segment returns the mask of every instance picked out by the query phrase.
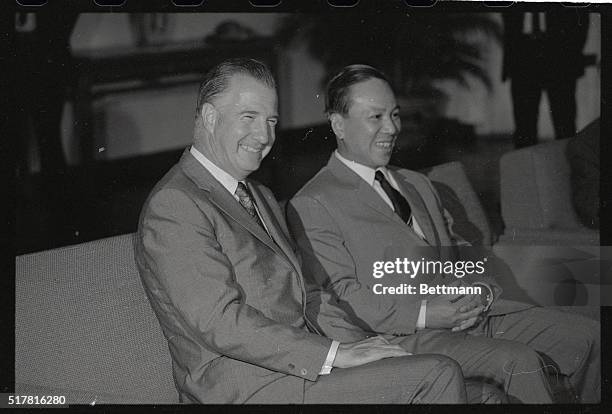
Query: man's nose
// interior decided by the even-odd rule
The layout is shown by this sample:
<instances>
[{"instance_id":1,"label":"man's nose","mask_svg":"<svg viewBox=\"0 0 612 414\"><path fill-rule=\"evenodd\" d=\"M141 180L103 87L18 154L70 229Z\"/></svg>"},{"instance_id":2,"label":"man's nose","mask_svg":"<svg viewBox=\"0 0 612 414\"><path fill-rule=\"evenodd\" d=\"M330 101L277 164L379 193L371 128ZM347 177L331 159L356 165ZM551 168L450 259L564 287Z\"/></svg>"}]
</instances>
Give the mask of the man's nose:
<instances>
[{"instance_id":1,"label":"man's nose","mask_svg":"<svg viewBox=\"0 0 612 414\"><path fill-rule=\"evenodd\" d=\"M396 121L390 117L385 117L384 119L383 128L383 132L392 135L399 133L399 121Z\"/></svg>"},{"instance_id":2,"label":"man's nose","mask_svg":"<svg viewBox=\"0 0 612 414\"><path fill-rule=\"evenodd\" d=\"M259 121L261 122L256 122L253 128L252 132L252 136L260 143L264 145L268 144L270 140L270 135L271 133L267 123L264 121Z\"/></svg>"}]
</instances>

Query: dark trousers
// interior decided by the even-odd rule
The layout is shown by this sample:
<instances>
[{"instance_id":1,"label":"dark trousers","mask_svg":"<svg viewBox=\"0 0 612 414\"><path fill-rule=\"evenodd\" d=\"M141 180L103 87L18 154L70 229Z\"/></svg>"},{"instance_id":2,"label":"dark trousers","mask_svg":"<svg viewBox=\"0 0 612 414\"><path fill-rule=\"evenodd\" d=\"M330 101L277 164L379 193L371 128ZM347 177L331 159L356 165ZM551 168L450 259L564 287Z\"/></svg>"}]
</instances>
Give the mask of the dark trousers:
<instances>
[{"instance_id":1,"label":"dark trousers","mask_svg":"<svg viewBox=\"0 0 612 414\"><path fill-rule=\"evenodd\" d=\"M515 148L536 144L538 140L537 131L537 126L539 115L539 106L542 93L546 91L550 105L554 130L556 139L566 138L576 134L576 101L575 97L576 85L576 78L551 80L543 81L537 77L525 75L512 77L511 86L515 126L515 131L513 137Z\"/></svg>"}]
</instances>

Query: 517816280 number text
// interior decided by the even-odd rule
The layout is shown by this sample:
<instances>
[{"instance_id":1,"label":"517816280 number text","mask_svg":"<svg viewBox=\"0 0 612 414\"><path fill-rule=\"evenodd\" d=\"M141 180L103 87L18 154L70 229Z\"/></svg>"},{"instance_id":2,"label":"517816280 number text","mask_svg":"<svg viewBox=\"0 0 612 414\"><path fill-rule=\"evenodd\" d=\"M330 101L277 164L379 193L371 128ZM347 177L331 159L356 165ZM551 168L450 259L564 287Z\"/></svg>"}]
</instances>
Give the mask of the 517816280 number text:
<instances>
[{"instance_id":1,"label":"517816280 number text","mask_svg":"<svg viewBox=\"0 0 612 414\"><path fill-rule=\"evenodd\" d=\"M62 405L66 404L66 396L46 395L40 396L36 395L8 395L8 405Z\"/></svg>"}]
</instances>

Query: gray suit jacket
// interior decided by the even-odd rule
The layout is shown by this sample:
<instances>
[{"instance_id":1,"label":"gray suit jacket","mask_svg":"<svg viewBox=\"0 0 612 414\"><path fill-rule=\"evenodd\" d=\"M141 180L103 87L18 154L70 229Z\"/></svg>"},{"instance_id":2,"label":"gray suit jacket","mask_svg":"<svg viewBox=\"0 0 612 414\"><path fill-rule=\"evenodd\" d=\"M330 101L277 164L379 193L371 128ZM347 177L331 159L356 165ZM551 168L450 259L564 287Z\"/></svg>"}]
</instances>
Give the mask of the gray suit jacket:
<instances>
[{"instance_id":1,"label":"gray suit jacket","mask_svg":"<svg viewBox=\"0 0 612 414\"><path fill-rule=\"evenodd\" d=\"M332 341L313 333L314 329L304 316L305 294L300 266L292 248L280 209L270 191L259 183L247 182L273 241L233 197L187 150L180 160L154 188L141 213L136 244L136 260L145 289L167 339L172 357L175 382L182 402L229 403L246 403L252 395L270 383L281 384L287 403L302 403L305 380L314 381L323 364Z\"/></svg>"},{"instance_id":2,"label":"gray suit jacket","mask_svg":"<svg viewBox=\"0 0 612 414\"><path fill-rule=\"evenodd\" d=\"M450 231L451 223L432 184L426 176L413 171L391 167L401 192L411 204L413 214L423 231L426 241L420 237L396 215L372 187L332 155L328 164L294 196L287 209L288 222L302 254L303 268L308 290L307 314L327 336L341 341L357 340L376 333L400 336L414 334L421 301L431 295L411 294L402 295L392 294L382 295L373 293L373 286L378 283L388 286L397 286L404 282L418 287L421 282L429 285L448 284L456 280L454 276L434 275L420 275L412 279L404 275L389 275L378 279L373 277L373 264L378 261L394 261L398 258L450 261L457 258L457 237ZM524 309L530 305L497 299L490 314L501 314ZM464 277L465 282L484 281L500 288L493 279L485 274Z\"/></svg>"}]
</instances>

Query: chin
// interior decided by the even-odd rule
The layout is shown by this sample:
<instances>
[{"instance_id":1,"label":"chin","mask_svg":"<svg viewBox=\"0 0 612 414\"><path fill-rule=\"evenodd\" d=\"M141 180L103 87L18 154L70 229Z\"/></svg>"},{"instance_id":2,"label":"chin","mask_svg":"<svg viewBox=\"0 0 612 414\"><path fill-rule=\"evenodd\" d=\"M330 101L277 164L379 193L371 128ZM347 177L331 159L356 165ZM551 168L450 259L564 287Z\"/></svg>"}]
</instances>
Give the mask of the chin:
<instances>
[{"instance_id":1,"label":"chin","mask_svg":"<svg viewBox=\"0 0 612 414\"><path fill-rule=\"evenodd\" d=\"M374 164L378 167L382 167L387 166L390 161L391 157L389 156L385 156L387 157L378 157L378 158L374 160Z\"/></svg>"},{"instance_id":2,"label":"chin","mask_svg":"<svg viewBox=\"0 0 612 414\"><path fill-rule=\"evenodd\" d=\"M241 168L241 170L245 172L248 176L249 175L258 170L260 166L260 163L256 163L258 164L243 165Z\"/></svg>"}]
</instances>

